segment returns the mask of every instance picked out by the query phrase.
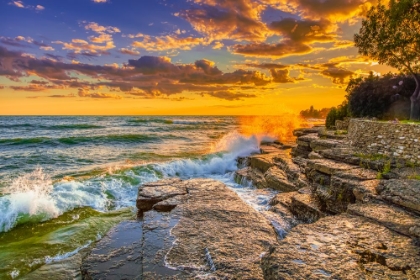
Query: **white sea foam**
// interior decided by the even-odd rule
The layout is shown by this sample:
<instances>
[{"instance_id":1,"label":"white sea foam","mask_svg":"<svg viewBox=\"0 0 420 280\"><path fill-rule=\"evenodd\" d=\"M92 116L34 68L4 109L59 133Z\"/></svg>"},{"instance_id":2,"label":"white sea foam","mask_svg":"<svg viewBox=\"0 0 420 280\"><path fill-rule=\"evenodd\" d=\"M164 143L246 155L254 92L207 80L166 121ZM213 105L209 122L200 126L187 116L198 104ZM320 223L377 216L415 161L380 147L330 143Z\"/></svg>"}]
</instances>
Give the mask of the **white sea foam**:
<instances>
[{"instance_id":1,"label":"white sea foam","mask_svg":"<svg viewBox=\"0 0 420 280\"><path fill-rule=\"evenodd\" d=\"M198 159L194 160L188 159L178 160L168 163L161 164L156 166L156 169L160 171L167 176L179 176L184 178L188 178L200 176L205 176L214 174L218 174L222 175L237 169L237 165L236 158L243 156L247 156L253 153L259 153L259 142L258 138L254 136L246 137L236 132L233 132L228 134L212 147L212 152L219 153L204 159Z\"/></svg>"},{"instance_id":2,"label":"white sea foam","mask_svg":"<svg viewBox=\"0 0 420 280\"><path fill-rule=\"evenodd\" d=\"M89 241L89 242L82 246L77 248L74 250L70 252L67 252L62 254L58 254L52 257L48 256L45 257L45 263L48 264L55 262L57 262L73 256L77 254L80 250L87 248L92 242L93 241Z\"/></svg>"},{"instance_id":3,"label":"white sea foam","mask_svg":"<svg viewBox=\"0 0 420 280\"><path fill-rule=\"evenodd\" d=\"M130 170L121 173L91 178L83 181L63 181L53 184L51 178L43 172L42 168L38 168L32 172L15 179L6 190L4 196L0 197L0 232L8 231L18 224L29 221L36 222L55 218L64 213L79 207L91 207L96 210L101 211L123 207L134 206L138 184L125 180L120 176L137 179L133 181L142 183L159 180L159 172L166 177L178 176L182 178L207 177L213 178L222 177L227 173L237 170L237 157L246 156L259 151L259 145L262 138L254 136L246 137L236 132L228 134L212 147L212 153L200 159L184 159L163 163L147 165L148 170L139 172Z\"/></svg>"}]
</instances>

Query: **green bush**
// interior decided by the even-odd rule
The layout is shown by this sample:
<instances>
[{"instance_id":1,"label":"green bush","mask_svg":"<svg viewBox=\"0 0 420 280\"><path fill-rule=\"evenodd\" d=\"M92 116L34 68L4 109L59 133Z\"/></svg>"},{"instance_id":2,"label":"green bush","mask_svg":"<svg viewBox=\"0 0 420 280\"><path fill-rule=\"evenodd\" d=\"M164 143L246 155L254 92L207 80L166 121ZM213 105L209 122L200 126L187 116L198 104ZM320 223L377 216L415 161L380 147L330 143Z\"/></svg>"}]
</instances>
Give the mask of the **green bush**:
<instances>
[{"instance_id":1,"label":"green bush","mask_svg":"<svg viewBox=\"0 0 420 280\"><path fill-rule=\"evenodd\" d=\"M334 125L335 127L335 121L338 120L344 120L344 118L349 117L350 117L350 115L348 109L348 104L346 100L345 102L344 102L336 108L336 107L331 108L331 109L326 118L326 122L325 124L327 128L332 128Z\"/></svg>"}]
</instances>

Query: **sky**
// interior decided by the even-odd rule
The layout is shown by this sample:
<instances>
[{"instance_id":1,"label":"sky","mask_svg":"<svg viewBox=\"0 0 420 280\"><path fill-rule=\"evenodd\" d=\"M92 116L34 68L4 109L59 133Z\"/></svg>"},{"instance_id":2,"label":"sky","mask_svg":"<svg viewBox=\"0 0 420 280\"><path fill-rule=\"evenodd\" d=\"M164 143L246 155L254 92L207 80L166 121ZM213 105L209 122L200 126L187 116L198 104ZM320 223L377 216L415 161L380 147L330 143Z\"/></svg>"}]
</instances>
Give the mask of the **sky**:
<instances>
[{"instance_id":1,"label":"sky","mask_svg":"<svg viewBox=\"0 0 420 280\"><path fill-rule=\"evenodd\" d=\"M0 115L275 115L286 110L296 112L313 106L318 109L340 105L344 100L346 84L350 78L366 75L371 71L378 76L395 70L359 55L353 43L353 36L360 28L362 18L370 7L377 4L377 0L109 0L24 0L20 1L0 0Z\"/></svg>"}]
</instances>

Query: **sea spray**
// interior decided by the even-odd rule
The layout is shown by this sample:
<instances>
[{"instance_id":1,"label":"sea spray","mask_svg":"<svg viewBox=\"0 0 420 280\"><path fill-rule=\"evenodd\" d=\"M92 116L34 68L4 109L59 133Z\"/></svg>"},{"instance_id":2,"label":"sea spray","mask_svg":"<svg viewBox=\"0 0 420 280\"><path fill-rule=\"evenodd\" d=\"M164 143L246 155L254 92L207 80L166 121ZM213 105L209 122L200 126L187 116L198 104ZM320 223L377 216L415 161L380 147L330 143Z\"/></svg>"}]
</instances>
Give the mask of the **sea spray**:
<instances>
[{"instance_id":1,"label":"sea spray","mask_svg":"<svg viewBox=\"0 0 420 280\"><path fill-rule=\"evenodd\" d=\"M33 221L44 221L51 218L56 217L61 213L56 206L51 194L53 188L51 178L43 172L42 168L39 167L32 172L16 178L3 192L7 195L0 197L0 210L2 214L0 217L0 232L8 231L18 223L24 222L30 219Z\"/></svg>"}]
</instances>

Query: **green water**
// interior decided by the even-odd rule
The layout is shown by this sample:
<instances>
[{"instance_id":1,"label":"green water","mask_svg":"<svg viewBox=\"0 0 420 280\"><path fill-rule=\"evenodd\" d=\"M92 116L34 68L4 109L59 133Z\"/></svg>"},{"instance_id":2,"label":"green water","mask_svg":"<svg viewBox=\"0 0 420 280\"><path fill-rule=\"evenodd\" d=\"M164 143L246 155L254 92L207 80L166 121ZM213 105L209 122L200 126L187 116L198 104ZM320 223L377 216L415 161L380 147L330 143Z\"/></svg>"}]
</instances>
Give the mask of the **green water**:
<instances>
[{"instance_id":1,"label":"green water","mask_svg":"<svg viewBox=\"0 0 420 280\"><path fill-rule=\"evenodd\" d=\"M124 220L136 218L132 208L126 208L115 211L105 213L101 213L90 208L86 207L77 209L65 213L56 219L51 220L41 223L27 223L15 228L11 232L0 233L0 263L2 264L0 268L0 279L9 279L30 273L48 262L58 261L62 255L72 252L70 256L79 248L91 245L97 240L101 238L112 226ZM54 271L51 271L50 279L54 279Z\"/></svg>"}]
</instances>

